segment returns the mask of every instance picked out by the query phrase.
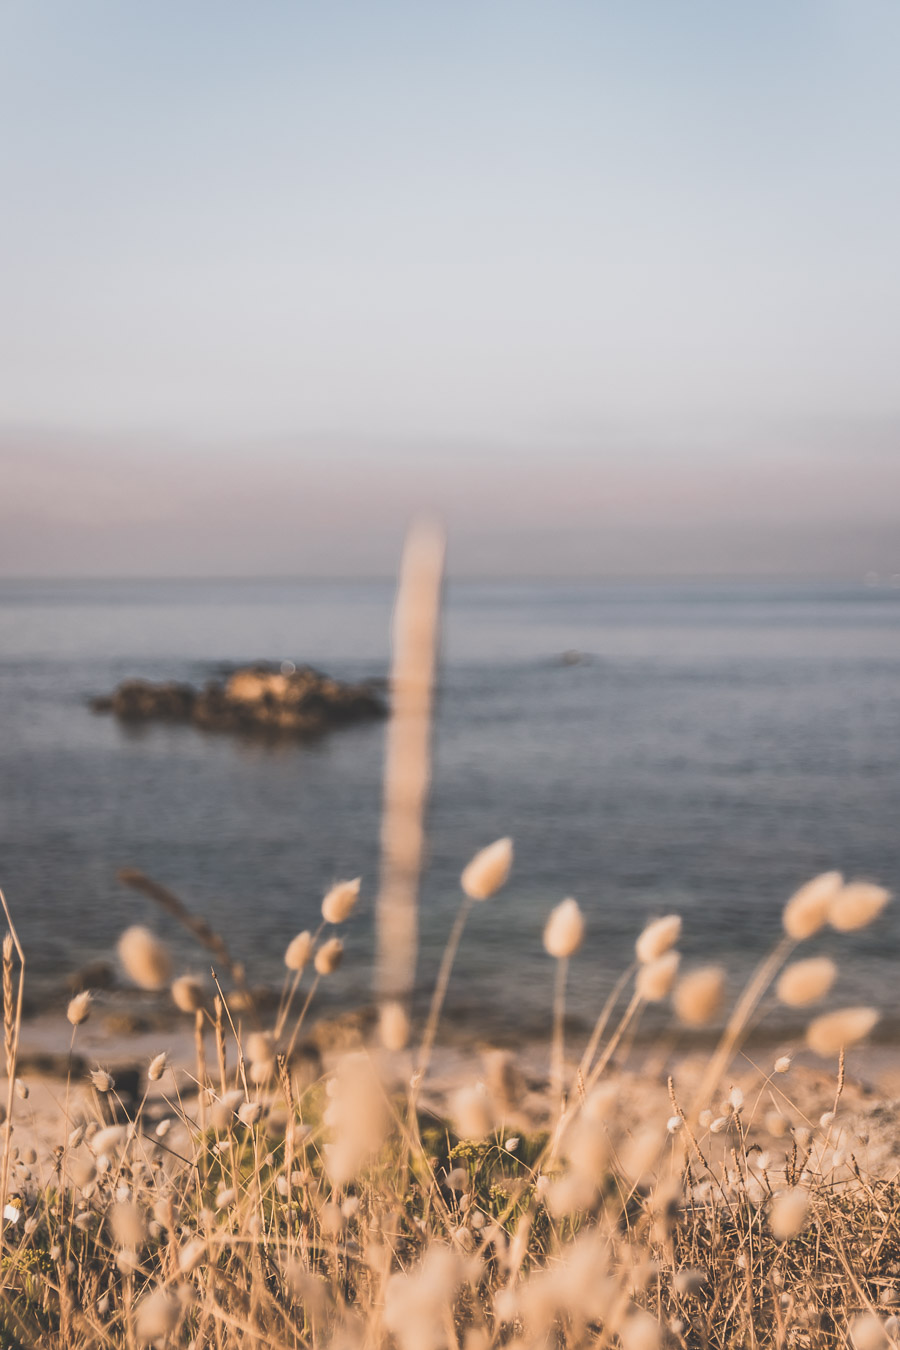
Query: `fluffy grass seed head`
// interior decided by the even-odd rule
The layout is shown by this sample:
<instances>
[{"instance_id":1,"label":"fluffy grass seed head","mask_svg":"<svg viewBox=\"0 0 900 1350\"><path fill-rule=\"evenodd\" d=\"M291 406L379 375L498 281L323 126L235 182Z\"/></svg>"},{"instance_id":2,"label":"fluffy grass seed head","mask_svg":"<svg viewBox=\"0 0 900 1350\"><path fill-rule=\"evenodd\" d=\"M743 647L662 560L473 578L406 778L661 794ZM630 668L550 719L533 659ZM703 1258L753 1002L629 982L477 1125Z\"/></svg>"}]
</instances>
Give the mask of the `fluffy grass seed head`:
<instances>
[{"instance_id":1,"label":"fluffy grass seed head","mask_svg":"<svg viewBox=\"0 0 900 1350\"><path fill-rule=\"evenodd\" d=\"M226 1092L210 1102L210 1122L217 1131L224 1132L232 1125L235 1114L244 1103L245 1097L243 1090L238 1088Z\"/></svg>"},{"instance_id":2,"label":"fluffy grass seed head","mask_svg":"<svg viewBox=\"0 0 900 1350\"><path fill-rule=\"evenodd\" d=\"M835 871L830 871L818 875L800 887L788 901L783 912L783 925L787 934L796 940L804 940L820 930L828 920L830 903L843 887L842 873Z\"/></svg>"},{"instance_id":3,"label":"fluffy grass seed head","mask_svg":"<svg viewBox=\"0 0 900 1350\"><path fill-rule=\"evenodd\" d=\"M568 1128L564 1137L562 1147L570 1172L588 1185L591 1194L602 1185L608 1173L610 1147L609 1136L605 1125L582 1113Z\"/></svg>"},{"instance_id":4,"label":"fluffy grass seed head","mask_svg":"<svg viewBox=\"0 0 900 1350\"><path fill-rule=\"evenodd\" d=\"M464 869L461 878L461 887L465 894L473 900L483 901L494 895L507 881L513 861L513 842L511 838L506 837L496 841L476 854Z\"/></svg>"},{"instance_id":5,"label":"fluffy grass seed head","mask_svg":"<svg viewBox=\"0 0 900 1350\"><path fill-rule=\"evenodd\" d=\"M720 1010L723 1001L725 986L725 972L721 967L711 966L697 969L683 976L676 985L673 996L673 1004L680 1021L689 1026L700 1026L712 1020Z\"/></svg>"},{"instance_id":6,"label":"fluffy grass seed head","mask_svg":"<svg viewBox=\"0 0 900 1350\"><path fill-rule=\"evenodd\" d=\"M680 916L675 914L662 917L649 923L644 929L636 941L635 948L638 960L643 964L650 964L658 959L675 946L681 936L682 920Z\"/></svg>"},{"instance_id":7,"label":"fluffy grass seed head","mask_svg":"<svg viewBox=\"0 0 900 1350\"><path fill-rule=\"evenodd\" d=\"M162 1052L154 1057L150 1063L147 1074L148 1080L152 1082L159 1081L165 1072L168 1063L167 1052Z\"/></svg>"},{"instance_id":8,"label":"fluffy grass seed head","mask_svg":"<svg viewBox=\"0 0 900 1350\"><path fill-rule=\"evenodd\" d=\"M290 970L297 972L302 971L308 963L312 954L313 944L312 934L308 931L303 931L295 936L288 945L285 951L284 958L285 966Z\"/></svg>"},{"instance_id":9,"label":"fluffy grass seed head","mask_svg":"<svg viewBox=\"0 0 900 1350\"><path fill-rule=\"evenodd\" d=\"M324 976L335 972L341 964L343 953L343 944L339 938L332 938L325 942L316 952L314 960L315 969L318 974Z\"/></svg>"},{"instance_id":10,"label":"fluffy grass seed head","mask_svg":"<svg viewBox=\"0 0 900 1350\"><path fill-rule=\"evenodd\" d=\"M337 883L324 897L321 910L323 918L327 923L336 924L343 923L349 917L356 905L358 899L361 882L361 877L352 880Z\"/></svg>"},{"instance_id":11,"label":"fluffy grass seed head","mask_svg":"<svg viewBox=\"0 0 900 1350\"><path fill-rule=\"evenodd\" d=\"M450 1101L451 1115L458 1135L463 1139L480 1139L490 1134L493 1124L490 1099L486 1091L482 1087L476 1086L461 1088L454 1093Z\"/></svg>"},{"instance_id":12,"label":"fluffy grass seed head","mask_svg":"<svg viewBox=\"0 0 900 1350\"><path fill-rule=\"evenodd\" d=\"M890 899L890 892L882 886L869 882L857 880L849 883L842 888L832 897L828 907L828 921L833 928L840 932L851 932L865 927L879 915Z\"/></svg>"},{"instance_id":13,"label":"fluffy grass seed head","mask_svg":"<svg viewBox=\"0 0 900 1350\"><path fill-rule=\"evenodd\" d=\"M884 1322L874 1313L867 1312L855 1315L852 1319L850 1325L850 1340L854 1350L887 1350L891 1343Z\"/></svg>"},{"instance_id":14,"label":"fluffy grass seed head","mask_svg":"<svg viewBox=\"0 0 900 1350\"><path fill-rule=\"evenodd\" d=\"M680 954L676 951L670 950L646 964L641 965L637 973L635 985L637 994L646 1002L658 1002L666 998L671 991L680 961Z\"/></svg>"},{"instance_id":15,"label":"fluffy grass seed head","mask_svg":"<svg viewBox=\"0 0 900 1350\"><path fill-rule=\"evenodd\" d=\"M828 957L816 957L795 962L787 966L780 975L776 987L777 998L784 1004L793 1007L801 1007L815 1002L824 997L832 986L837 974L837 965Z\"/></svg>"},{"instance_id":16,"label":"fluffy grass seed head","mask_svg":"<svg viewBox=\"0 0 900 1350\"><path fill-rule=\"evenodd\" d=\"M786 1241L798 1235L805 1225L809 1210L809 1193L801 1187L793 1187L775 1194L769 1209L769 1228L778 1242Z\"/></svg>"},{"instance_id":17,"label":"fluffy grass seed head","mask_svg":"<svg viewBox=\"0 0 900 1350\"><path fill-rule=\"evenodd\" d=\"M660 1129L650 1125L637 1127L622 1143L618 1150L618 1161L625 1175L635 1184L649 1178L658 1162L662 1140Z\"/></svg>"},{"instance_id":18,"label":"fluffy grass seed head","mask_svg":"<svg viewBox=\"0 0 900 1350\"><path fill-rule=\"evenodd\" d=\"M130 1132L128 1127L120 1125L111 1125L97 1131L87 1139L89 1149L96 1156L113 1154L124 1149L130 1138Z\"/></svg>"},{"instance_id":19,"label":"fluffy grass seed head","mask_svg":"<svg viewBox=\"0 0 900 1350\"><path fill-rule=\"evenodd\" d=\"M138 1343L144 1345L166 1340L174 1330L179 1320L180 1306L174 1293L164 1287L157 1287L153 1292L143 1298L136 1308L134 1325Z\"/></svg>"},{"instance_id":20,"label":"fluffy grass seed head","mask_svg":"<svg viewBox=\"0 0 900 1350\"><path fill-rule=\"evenodd\" d=\"M465 1276L461 1254L436 1243L427 1249L419 1265L406 1272L394 1272L385 1284L383 1316L385 1326L394 1337L399 1350L438 1350L447 1344L446 1327L452 1324L452 1305L458 1288Z\"/></svg>"},{"instance_id":21,"label":"fluffy grass seed head","mask_svg":"<svg viewBox=\"0 0 900 1350\"><path fill-rule=\"evenodd\" d=\"M146 927L135 925L125 930L119 938L118 955L129 978L141 988L153 991L161 990L168 982L171 972L171 959L167 947Z\"/></svg>"},{"instance_id":22,"label":"fluffy grass seed head","mask_svg":"<svg viewBox=\"0 0 900 1350\"><path fill-rule=\"evenodd\" d=\"M264 1060L256 1060L251 1062L247 1071L250 1082L259 1087L266 1085L275 1077L277 1067L275 1058Z\"/></svg>"},{"instance_id":23,"label":"fluffy grass seed head","mask_svg":"<svg viewBox=\"0 0 900 1350\"><path fill-rule=\"evenodd\" d=\"M870 1007L861 1006L846 1008L820 1016L809 1025L806 1036L807 1044L813 1052L823 1057L835 1056L843 1049L866 1037L879 1021L879 1011Z\"/></svg>"},{"instance_id":24,"label":"fluffy grass seed head","mask_svg":"<svg viewBox=\"0 0 900 1350\"><path fill-rule=\"evenodd\" d=\"M585 924L582 912L576 900L568 897L553 909L546 924L543 937L545 949L552 956L558 959L568 958L578 950L583 940Z\"/></svg>"},{"instance_id":25,"label":"fluffy grass seed head","mask_svg":"<svg viewBox=\"0 0 900 1350\"><path fill-rule=\"evenodd\" d=\"M203 1009L206 1003L206 995L202 982L195 977L187 975L176 978L171 987L171 994L176 1007L185 1014L194 1013Z\"/></svg>"},{"instance_id":26,"label":"fluffy grass seed head","mask_svg":"<svg viewBox=\"0 0 900 1350\"><path fill-rule=\"evenodd\" d=\"M201 1237L188 1240L178 1253L178 1269L181 1274L187 1275L197 1268L206 1257L206 1243Z\"/></svg>"},{"instance_id":27,"label":"fluffy grass seed head","mask_svg":"<svg viewBox=\"0 0 900 1350\"><path fill-rule=\"evenodd\" d=\"M389 1051L399 1051L404 1049L408 1043L410 1034L410 1027L409 1018L403 1006L400 1002L392 1000L385 1003L381 1009L379 1021L379 1032L382 1045Z\"/></svg>"},{"instance_id":28,"label":"fluffy grass seed head","mask_svg":"<svg viewBox=\"0 0 900 1350\"><path fill-rule=\"evenodd\" d=\"M107 1218L111 1233L117 1246L127 1249L138 1249L147 1238L147 1223L145 1214L139 1205L129 1200L122 1200L114 1203L110 1208Z\"/></svg>"},{"instance_id":29,"label":"fluffy grass seed head","mask_svg":"<svg viewBox=\"0 0 900 1350\"><path fill-rule=\"evenodd\" d=\"M268 1031L256 1031L248 1034L244 1042L243 1047L245 1058L252 1062L264 1062L274 1058L274 1038L272 1033Z\"/></svg>"},{"instance_id":30,"label":"fluffy grass seed head","mask_svg":"<svg viewBox=\"0 0 900 1350\"><path fill-rule=\"evenodd\" d=\"M662 1337L662 1329L657 1319L641 1309L635 1307L625 1319L619 1332L619 1337L623 1350L658 1350Z\"/></svg>"},{"instance_id":31,"label":"fluffy grass seed head","mask_svg":"<svg viewBox=\"0 0 900 1350\"><path fill-rule=\"evenodd\" d=\"M67 1008L67 1018L74 1028L84 1023L89 1018L92 1001L92 994L86 990L74 996L70 1001Z\"/></svg>"}]
</instances>

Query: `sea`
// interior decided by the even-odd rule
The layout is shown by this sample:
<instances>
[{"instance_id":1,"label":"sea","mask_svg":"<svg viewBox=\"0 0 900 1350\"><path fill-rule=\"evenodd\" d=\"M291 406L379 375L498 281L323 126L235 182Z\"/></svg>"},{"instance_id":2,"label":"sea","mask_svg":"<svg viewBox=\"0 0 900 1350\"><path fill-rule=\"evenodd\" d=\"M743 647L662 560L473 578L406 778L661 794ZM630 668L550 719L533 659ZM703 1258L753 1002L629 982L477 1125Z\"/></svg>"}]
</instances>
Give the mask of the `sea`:
<instances>
[{"instance_id":1,"label":"sea","mask_svg":"<svg viewBox=\"0 0 900 1350\"><path fill-rule=\"evenodd\" d=\"M675 911L683 916L683 965L722 963L735 989L777 940L783 902L808 877L832 867L900 889L900 590L886 586L782 583L610 583L450 582L444 600L427 865L421 884L417 1001L425 1002L460 900L459 873L474 851L503 834L515 839L515 868L506 890L471 912L449 989L445 1030L512 1041L547 1034L555 973L541 942L546 915L561 899L574 895L586 915L586 940L570 966L567 1008L574 1027L588 1027L633 954L633 943L646 919ZM371 1003L385 724L347 727L311 744L271 743L172 725L125 726L89 710L89 699L130 676L203 682L233 664L257 660L306 662L345 680L384 679L389 669L393 586L377 581L6 581L0 582L0 882L24 947L29 1006L63 998L70 973L99 958L115 963L117 936L131 923L146 923L172 943L178 970L207 973L209 957L150 902L117 882L117 869L135 866L165 884L220 931L254 983L280 986L285 945L299 930L317 925L321 896L336 879L362 876L360 908L346 927L344 965L324 983L316 1005L325 1013ZM900 1029L900 903L864 932L818 935L807 947L835 955L841 971L831 1003L878 1003L886 1037ZM770 1000L761 1009L758 1034L792 1035L797 1018Z\"/></svg>"}]
</instances>

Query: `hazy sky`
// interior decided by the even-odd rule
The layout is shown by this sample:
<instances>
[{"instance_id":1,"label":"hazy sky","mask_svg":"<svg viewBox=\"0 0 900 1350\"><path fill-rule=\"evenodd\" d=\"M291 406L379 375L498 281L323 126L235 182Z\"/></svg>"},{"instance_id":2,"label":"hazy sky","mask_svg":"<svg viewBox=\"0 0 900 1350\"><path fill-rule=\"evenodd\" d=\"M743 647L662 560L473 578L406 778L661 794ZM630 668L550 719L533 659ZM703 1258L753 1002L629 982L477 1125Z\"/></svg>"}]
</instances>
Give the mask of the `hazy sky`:
<instances>
[{"instance_id":1,"label":"hazy sky","mask_svg":"<svg viewBox=\"0 0 900 1350\"><path fill-rule=\"evenodd\" d=\"M900 9L895 0L584 0L409 0L232 2L192 0L9 0L0 11L0 573L389 572L405 520L418 505L438 506L449 523L456 572L900 572L900 79Z\"/></svg>"}]
</instances>

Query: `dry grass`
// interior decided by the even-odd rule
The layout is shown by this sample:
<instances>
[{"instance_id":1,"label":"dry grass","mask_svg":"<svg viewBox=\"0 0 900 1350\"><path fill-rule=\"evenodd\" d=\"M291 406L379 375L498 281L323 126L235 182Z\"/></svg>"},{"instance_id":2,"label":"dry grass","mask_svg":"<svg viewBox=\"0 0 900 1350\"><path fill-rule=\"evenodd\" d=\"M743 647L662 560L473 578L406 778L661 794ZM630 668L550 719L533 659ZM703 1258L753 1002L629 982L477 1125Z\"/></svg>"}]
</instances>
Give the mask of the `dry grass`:
<instances>
[{"instance_id":1,"label":"dry grass","mask_svg":"<svg viewBox=\"0 0 900 1350\"><path fill-rule=\"evenodd\" d=\"M60 1142L48 1172L16 1140L17 1091L10 1092L7 1121L10 1208L3 1236L2 1344L22 1346L396 1346L402 1349L570 1346L681 1347L886 1345L900 1333L890 1305L900 1301L900 1185L865 1175L863 1146L842 1123L843 1060L820 1120L809 1121L790 1099L790 1072L761 1072L751 1091L723 1093L722 1078L707 1095L682 1102L676 1082L664 1111L652 1097L643 1113L607 1081L609 1052L642 999L622 984L616 1014L607 1009L580 1065L561 1065L555 1047L551 1090L528 1090L512 1062L502 1062L488 1083L475 1065L441 1119L419 1105L426 1085L416 1073L406 1091L397 1090L397 1066L424 1064L415 1045L400 1053L361 1043L311 1083L292 1056L322 974L314 955L334 948L334 928L321 926L302 972L290 969L276 1027L263 1028L240 987L195 1012L197 1059L190 1082L159 1057L149 1067L147 1091L130 1113L105 1070L94 1071L86 1118L60 1120ZM6 1042L15 1084L20 969L12 939L4 947ZM758 979L735 1000L742 1020L728 1022L722 1044L738 1047L763 990ZM70 1008L73 1046L91 1008L80 998ZM761 1125L782 1140L763 1150L754 1136ZM657 936L640 948L656 962L666 957ZM793 941L765 969L774 982ZM707 1091L702 1071L689 1091Z\"/></svg>"}]
</instances>

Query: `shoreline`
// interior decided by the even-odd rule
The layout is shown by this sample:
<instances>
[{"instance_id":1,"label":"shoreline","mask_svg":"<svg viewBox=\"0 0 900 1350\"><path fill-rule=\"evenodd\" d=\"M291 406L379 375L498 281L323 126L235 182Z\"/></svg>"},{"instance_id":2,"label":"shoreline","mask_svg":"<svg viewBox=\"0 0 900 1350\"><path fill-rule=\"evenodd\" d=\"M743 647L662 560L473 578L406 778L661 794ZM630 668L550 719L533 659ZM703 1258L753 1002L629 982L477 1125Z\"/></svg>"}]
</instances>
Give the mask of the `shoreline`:
<instances>
[{"instance_id":1,"label":"shoreline","mask_svg":"<svg viewBox=\"0 0 900 1350\"><path fill-rule=\"evenodd\" d=\"M72 996L83 991L92 992L91 1030L101 1026L108 1039L132 1036L176 1036L185 1029L193 1037L191 1018L175 1006L168 990L153 994L122 982L109 987L92 986L78 971L67 983L66 992L41 990L30 996L26 987L22 1027L32 1029L32 1040L45 1041L47 1027L63 1028L62 1040L68 1044L66 1009ZM478 1010L469 1002L457 1007L452 992L445 1002L438 1035L444 1046L469 1047L484 1042L501 1049L516 1050L524 1045L546 1043L551 1027L551 1009L525 1024L498 1017L492 1008ZM702 1027L674 1026L668 1003L646 1004L623 1042L631 1051L644 1052L663 1044L669 1053L702 1053L716 1047L724 1027L718 1020ZM761 1005L741 1044L761 1055L794 1045L802 1047L807 1023L829 1006L792 1010L773 998ZM319 1035L342 1034L341 1029L373 1032L379 1018L375 998L354 1000L338 991L319 989L310 1011L309 1028L317 1027ZM263 1028L276 1014L286 986L254 985L246 990L253 1007L237 1010L246 993L230 989L222 990L234 1016L255 1030ZM900 1057L900 1016L881 1015L865 1044L869 1051ZM593 1029L593 1021L568 1011L565 1020L566 1045L585 1044ZM414 993L410 1014L414 1026L425 1023L432 991L424 988ZM298 1011L305 995L302 985L294 1003ZM627 1001L622 995L616 1007L621 1012ZM616 1012L609 1023L615 1026Z\"/></svg>"},{"instance_id":2,"label":"shoreline","mask_svg":"<svg viewBox=\"0 0 900 1350\"><path fill-rule=\"evenodd\" d=\"M90 1071L102 1067L134 1091L134 1100L146 1091L146 1117L152 1125L168 1108L159 1084L146 1084L146 1070L153 1057L166 1052L180 1105L196 1099L196 1046L192 1022L183 1016L162 1026L114 1030L96 1008L74 1036L63 1014L47 1012L22 1023L17 1076L27 1087L27 1100L14 1099L14 1139L19 1150L32 1148L46 1167L63 1141L67 1095L69 1124L102 1116L104 1108L90 1086ZM515 1080L517 1106L508 1111L507 1126L513 1133L537 1128L553 1112L548 1041L526 1040L514 1051L490 1038L461 1033L451 1040L439 1036L420 1098L422 1109L445 1120L450 1113L454 1093L476 1085L499 1099L509 1081ZM773 1049L747 1044L738 1052L716 1095L724 1110L731 1087L738 1086L753 1109L749 1135L765 1150L785 1145L765 1124L780 1108L802 1128L813 1129L834 1100L838 1063L819 1059L795 1040L778 1042L776 1053L792 1057L788 1075L775 1074ZM839 1119L866 1143L870 1169L886 1175L900 1174L900 1043L867 1043L848 1052ZM614 1085L618 1110L637 1127L648 1118L664 1126L672 1111L668 1082L671 1075L680 1101L689 1101L709 1056L704 1049L672 1040L634 1044L612 1061L602 1080ZM292 1073L303 1088L330 1074L345 1051L362 1050L372 1056L391 1091L405 1094L415 1068L415 1051L386 1052L377 1044L373 1018L360 1009L353 1015L313 1020L299 1043ZM567 1044L566 1077L574 1085L583 1041ZM230 1031L226 1046L229 1081L236 1075L236 1046ZM203 1042L210 1066L215 1063L214 1035L207 1025ZM261 1099L278 1096L274 1082L260 1089ZM0 1086L0 1100L6 1101L7 1083Z\"/></svg>"}]
</instances>

